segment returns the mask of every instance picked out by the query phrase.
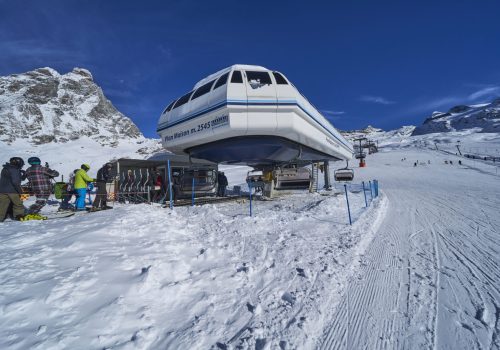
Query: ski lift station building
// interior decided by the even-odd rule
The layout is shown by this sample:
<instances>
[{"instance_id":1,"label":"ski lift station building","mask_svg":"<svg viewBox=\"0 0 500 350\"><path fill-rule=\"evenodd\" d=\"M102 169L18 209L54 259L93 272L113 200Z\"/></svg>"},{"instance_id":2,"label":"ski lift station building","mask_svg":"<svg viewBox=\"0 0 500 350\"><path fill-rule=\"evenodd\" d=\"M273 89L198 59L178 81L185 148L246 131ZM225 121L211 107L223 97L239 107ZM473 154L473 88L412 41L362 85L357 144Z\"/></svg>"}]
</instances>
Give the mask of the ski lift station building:
<instances>
[{"instance_id":1,"label":"ski lift station building","mask_svg":"<svg viewBox=\"0 0 500 350\"><path fill-rule=\"evenodd\" d=\"M233 65L208 76L197 83L192 90L170 103L161 114L157 129L165 148L176 154L184 154L218 163L233 164L244 164L262 169L290 162L302 163L335 160L348 160L352 158L353 150L352 146L330 123L298 90L282 73L259 66L243 65Z\"/></svg>"}]
</instances>

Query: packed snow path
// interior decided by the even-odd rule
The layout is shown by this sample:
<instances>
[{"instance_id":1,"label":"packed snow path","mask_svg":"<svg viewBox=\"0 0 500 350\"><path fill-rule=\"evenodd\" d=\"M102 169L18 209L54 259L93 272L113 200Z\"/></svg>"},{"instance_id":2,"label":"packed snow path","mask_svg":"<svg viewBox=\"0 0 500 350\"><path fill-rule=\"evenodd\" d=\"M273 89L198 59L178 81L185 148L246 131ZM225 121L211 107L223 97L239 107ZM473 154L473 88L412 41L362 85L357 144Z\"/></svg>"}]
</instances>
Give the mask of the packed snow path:
<instances>
[{"instance_id":1,"label":"packed snow path","mask_svg":"<svg viewBox=\"0 0 500 350\"><path fill-rule=\"evenodd\" d=\"M380 179L381 188L388 199L388 213L361 261L361 267L356 276L352 278L325 332L320 349L500 349L500 177L490 174L480 165L467 160L461 167L456 157L427 150L383 152L368 158L368 168L357 171L357 175ZM453 165L443 163L448 159L453 159ZM415 160L424 163L414 167Z\"/></svg>"}]
</instances>

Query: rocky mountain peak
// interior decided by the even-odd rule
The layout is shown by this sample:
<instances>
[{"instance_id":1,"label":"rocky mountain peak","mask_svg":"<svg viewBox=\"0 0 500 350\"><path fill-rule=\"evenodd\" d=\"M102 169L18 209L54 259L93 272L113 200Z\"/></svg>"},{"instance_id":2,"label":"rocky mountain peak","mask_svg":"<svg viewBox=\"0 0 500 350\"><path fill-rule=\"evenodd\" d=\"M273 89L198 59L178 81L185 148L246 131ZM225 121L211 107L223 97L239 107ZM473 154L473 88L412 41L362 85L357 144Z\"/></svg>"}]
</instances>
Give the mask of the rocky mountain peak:
<instances>
[{"instance_id":1,"label":"rocky mountain peak","mask_svg":"<svg viewBox=\"0 0 500 350\"><path fill-rule=\"evenodd\" d=\"M44 67L20 74L14 74L0 78L0 141L11 143L19 139L25 139L34 144L41 144L51 142L66 142L86 136L91 138L103 145L115 145L119 139L144 139L142 134L134 123L127 117L118 111L104 95L102 90L93 80L92 74L84 68L74 68L70 73L62 74L49 67Z\"/></svg>"},{"instance_id":2,"label":"rocky mountain peak","mask_svg":"<svg viewBox=\"0 0 500 350\"><path fill-rule=\"evenodd\" d=\"M73 74L79 75L86 79L93 81L93 77L90 71L87 70L87 69L75 67L72 71Z\"/></svg>"},{"instance_id":3,"label":"rocky mountain peak","mask_svg":"<svg viewBox=\"0 0 500 350\"><path fill-rule=\"evenodd\" d=\"M454 131L473 130L476 132L491 133L496 133L500 132L500 97L490 103L477 105L460 105L453 107L446 113L440 112L435 112L429 117L424 120L423 125L419 126L414 130L412 135L420 135L432 133L438 133Z\"/></svg>"}]
</instances>

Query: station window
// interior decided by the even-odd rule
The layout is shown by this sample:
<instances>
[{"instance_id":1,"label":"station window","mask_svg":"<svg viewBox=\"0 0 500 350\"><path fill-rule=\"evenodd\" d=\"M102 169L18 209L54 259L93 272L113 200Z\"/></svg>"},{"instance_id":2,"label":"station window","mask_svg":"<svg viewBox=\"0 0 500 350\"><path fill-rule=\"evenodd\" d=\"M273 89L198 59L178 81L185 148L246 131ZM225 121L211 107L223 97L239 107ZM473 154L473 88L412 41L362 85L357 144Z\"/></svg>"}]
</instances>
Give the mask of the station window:
<instances>
[{"instance_id":1,"label":"station window","mask_svg":"<svg viewBox=\"0 0 500 350\"><path fill-rule=\"evenodd\" d=\"M229 73L230 72L226 73L220 77L214 87L214 89L215 89L221 86L226 84L228 77Z\"/></svg>"},{"instance_id":2,"label":"station window","mask_svg":"<svg viewBox=\"0 0 500 350\"><path fill-rule=\"evenodd\" d=\"M284 77L279 73L277 72L273 72L274 77L277 83L277 84L282 85L288 85L288 83Z\"/></svg>"},{"instance_id":3,"label":"station window","mask_svg":"<svg viewBox=\"0 0 500 350\"><path fill-rule=\"evenodd\" d=\"M209 92L210 92L211 89L213 84L214 84L215 80L211 81L210 82L203 85L195 91L192 97L192 101L193 100Z\"/></svg>"},{"instance_id":4,"label":"station window","mask_svg":"<svg viewBox=\"0 0 500 350\"><path fill-rule=\"evenodd\" d=\"M162 114L164 114L172 109L173 106L176 101L177 100L175 100L171 102L165 109Z\"/></svg>"},{"instance_id":5,"label":"station window","mask_svg":"<svg viewBox=\"0 0 500 350\"><path fill-rule=\"evenodd\" d=\"M192 95L193 91L192 91L179 98L177 101L174 107L173 107L174 109L179 107L188 102L191 95Z\"/></svg>"},{"instance_id":6,"label":"station window","mask_svg":"<svg viewBox=\"0 0 500 350\"><path fill-rule=\"evenodd\" d=\"M232 75L231 82L232 83L243 83L243 81L241 71L234 71Z\"/></svg>"},{"instance_id":7,"label":"station window","mask_svg":"<svg viewBox=\"0 0 500 350\"><path fill-rule=\"evenodd\" d=\"M260 83L261 84L268 85L272 84L271 78L267 72L259 71L246 71L248 82L256 81Z\"/></svg>"}]
</instances>

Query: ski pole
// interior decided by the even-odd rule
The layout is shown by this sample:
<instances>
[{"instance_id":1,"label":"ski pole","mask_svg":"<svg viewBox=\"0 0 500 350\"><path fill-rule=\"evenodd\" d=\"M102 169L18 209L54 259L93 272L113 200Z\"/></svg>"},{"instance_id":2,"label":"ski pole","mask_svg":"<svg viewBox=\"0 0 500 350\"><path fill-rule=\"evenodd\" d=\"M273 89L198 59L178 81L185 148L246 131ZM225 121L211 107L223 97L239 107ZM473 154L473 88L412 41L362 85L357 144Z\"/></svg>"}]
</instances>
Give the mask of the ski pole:
<instances>
[{"instance_id":1,"label":"ski pole","mask_svg":"<svg viewBox=\"0 0 500 350\"><path fill-rule=\"evenodd\" d=\"M347 190L347 186L348 185L344 184L345 193L347 205L349 220L349 224L352 225L352 223L350 209L348 197Z\"/></svg>"}]
</instances>

